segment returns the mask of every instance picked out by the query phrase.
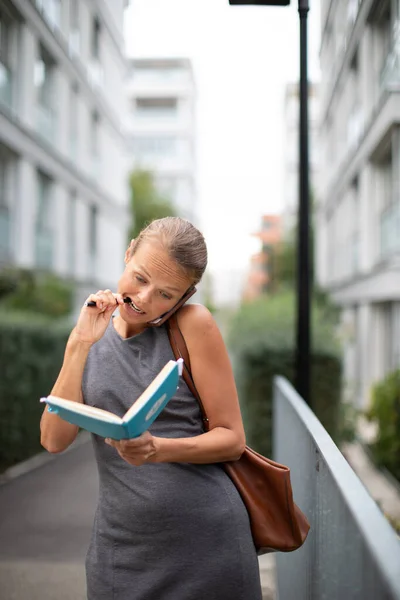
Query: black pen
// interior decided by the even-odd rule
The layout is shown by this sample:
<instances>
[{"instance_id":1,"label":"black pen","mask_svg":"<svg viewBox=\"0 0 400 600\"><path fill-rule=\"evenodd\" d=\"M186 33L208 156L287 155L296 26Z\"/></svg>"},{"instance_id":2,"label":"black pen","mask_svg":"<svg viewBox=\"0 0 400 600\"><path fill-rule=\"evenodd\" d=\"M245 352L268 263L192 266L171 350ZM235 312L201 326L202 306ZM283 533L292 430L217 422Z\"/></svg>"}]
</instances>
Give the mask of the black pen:
<instances>
[{"instance_id":1,"label":"black pen","mask_svg":"<svg viewBox=\"0 0 400 600\"><path fill-rule=\"evenodd\" d=\"M92 307L97 306L95 301L90 301L85 303L85 306L90 307ZM124 299L123 297L123 302L126 303L131 303L131 299L129 297L125 297ZM118 304L117 300L116 303L117 304Z\"/></svg>"}]
</instances>

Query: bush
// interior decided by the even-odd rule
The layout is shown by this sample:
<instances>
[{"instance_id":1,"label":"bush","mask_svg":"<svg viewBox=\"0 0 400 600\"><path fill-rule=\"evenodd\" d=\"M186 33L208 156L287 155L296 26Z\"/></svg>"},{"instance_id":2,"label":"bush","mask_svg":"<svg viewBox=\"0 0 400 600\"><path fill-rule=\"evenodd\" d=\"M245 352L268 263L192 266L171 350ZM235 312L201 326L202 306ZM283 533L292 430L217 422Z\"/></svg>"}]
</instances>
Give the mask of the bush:
<instances>
[{"instance_id":1,"label":"bush","mask_svg":"<svg viewBox=\"0 0 400 600\"><path fill-rule=\"evenodd\" d=\"M0 306L2 310L29 312L54 318L66 316L72 312L74 296L74 284L53 274L14 267L0 270Z\"/></svg>"},{"instance_id":2,"label":"bush","mask_svg":"<svg viewBox=\"0 0 400 600\"><path fill-rule=\"evenodd\" d=\"M383 466L388 469L396 479L400 481L400 368L390 373L382 380L373 386L371 392L371 404L366 414L368 419L376 422L378 426L378 432L376 440L369 445L374 459L379 466Z\"/></svg>"},{"instance_id":3,"label":"bush","mask_svg":"<svg viewBox=\"0 0 400 600\"><path fill-rule=\"evenodd\" d=\"M232 321L227 341L232 358L241 405L248 443L262 454L271 455L272 405L273 379L275 375L281 375L294 384L295 370L295 324L294 297L290 292L270 297L242 306ZM313 336L311 362L311 400L312 408L323 425L337 442L339 430L339 412L341 389L341 362L339 346L334 334L334 322L328 318L321 308L313 310L312 329Z\"/></svg>"},{"instance_id":4,"label":"bush","mask_svg":"<svg viewBox=\"0 0 400 600\"><path fill-rule=\"evenodd\" d=\"M65 346L69 333L69 328L55 324L42 317L8 313L0 313L0 362L2 366L2 377L0 381L0 471L20 461L24 460L43 449L40 444L39 425L43 407L39 402L40 397L48 394L53 386L62 364Z\"/></svg>"}]
</instances>

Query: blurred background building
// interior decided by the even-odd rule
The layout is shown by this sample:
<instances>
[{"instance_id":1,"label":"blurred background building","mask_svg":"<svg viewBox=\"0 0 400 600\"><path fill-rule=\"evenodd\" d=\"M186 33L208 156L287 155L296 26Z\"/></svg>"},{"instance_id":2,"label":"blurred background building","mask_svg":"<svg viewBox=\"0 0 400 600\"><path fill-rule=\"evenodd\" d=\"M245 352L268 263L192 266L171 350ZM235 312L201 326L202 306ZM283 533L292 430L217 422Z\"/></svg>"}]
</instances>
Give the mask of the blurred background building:
<instances>
[{"instance_id":1,"label":"blurred background building","mask_svg":"<svg viewBox=\"0 0 400 600\"><path fill-rule=\"evenodd\" d=\"M196 223L198 219L196 200L196 147L195 115L196 93L191 61L185 58L142 58L131 60L127 85L127 93L129 101L129 116L126 122L126 129L129 159L132 168L150 170L154 175L156 186L161 193L171 200L178 214Z\"/></svg>"},{"instance_id":2,"label":"blurred background building","mask_svg":"<svg viewBox=\"0 0 400 600\"><path fill-rule=\"evenodd\" d=\"M321 144L323 163L317 197L319 201L317 228L317 280L327 289L342 308L342 336L345 343L345 376L348 395L357 405L366 406L371 383L400 365L400 114L400 3L396 0L349 0L345 11L344 2L321 1Z\"/></svg>"},{"instance_id":3,"label":"blurred background building","mask_svg":"<svg viewBox=\"0 0 400 600\"><path fill-rule=\"evenodd\" d=\"M285 92L283 120L284 124L283 183L284 202L283 211L283 227L286 232L291 231L296 226L298 215L299 181L299 118L300 110L299 83L287 83ZM320 148L319 150L319 84L309 81L309 147L310 151L309 166L309 172L311 196L315 200L315 190L318 186Z\"/></svg>"},{"instance_id":4,"label":"blurred background building","mask_svg":"<svg viewBox=\"0 0 400 600\"><path fill-rule=\"evenodd\" d=\"M249 271L243 293L243 301L250 301L254 300L264 293L272 291L274 272L274 251L282 239L282 217L279 215L263 215L261 222L261 229L253 235L261 241L261 250L252 256Z\"/></svg>"},{"instance_id":5,"label":"blurred background building","mask_svg":"<svg viewBox=\"0 0 400 600\"><path fill-rule=\"evenodd\" d=\"M129 224L127 170L124 139L121 121L127 110L124 83L127 62L124 55L123 22L125 0L0 0L0 263L47 270L74 279L78 284L78 301L85 297L88 290L114 286L119 275Z\"/></svg>"}]
</instances>

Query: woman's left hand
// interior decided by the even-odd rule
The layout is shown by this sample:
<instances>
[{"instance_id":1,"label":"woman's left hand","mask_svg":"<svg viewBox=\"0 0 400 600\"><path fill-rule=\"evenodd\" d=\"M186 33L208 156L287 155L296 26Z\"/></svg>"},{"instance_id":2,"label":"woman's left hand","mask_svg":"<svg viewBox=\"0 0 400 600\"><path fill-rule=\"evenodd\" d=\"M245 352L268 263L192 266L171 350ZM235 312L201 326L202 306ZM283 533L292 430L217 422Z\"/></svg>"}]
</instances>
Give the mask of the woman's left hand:
<instances>
[{"instance_id":1,"label":"woman's left hand","mask_svg":"<svg viewBox=\"0 0 400 600\"><path fill-rule=\"evenodd\" d=\"M158 439L146 431L137 438L125 439L118 441L107 438L105 442L116 449L121 457L123 459L130 464L137 466L140 466L147 463L155 462L154 458L158 450Z\"/></svg>"}]
</instances>

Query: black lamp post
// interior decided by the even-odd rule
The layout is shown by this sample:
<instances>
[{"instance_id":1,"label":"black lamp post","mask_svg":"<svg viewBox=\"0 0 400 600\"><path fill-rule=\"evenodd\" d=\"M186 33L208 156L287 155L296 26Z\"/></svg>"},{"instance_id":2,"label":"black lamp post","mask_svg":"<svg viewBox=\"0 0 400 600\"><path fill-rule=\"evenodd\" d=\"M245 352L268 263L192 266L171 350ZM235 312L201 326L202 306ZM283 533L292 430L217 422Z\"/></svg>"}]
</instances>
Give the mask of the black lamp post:
<instances>
[{"instance_id":1,"label":"black lamp post","mask_svg":"<svg viewBox=\"0 0 400 600\"><path fill-rule=\"evenodd\" d=\"M298 0L298 5L300 24L300 76L299 95L300 99L299 130L299 197L298 220L297 259L297 312L296 335L296 388L305 401L310 405L310 290L311 286L310 243L309 227L310 221L309 198L309 154L308 131L308 92L307 51L307 18L309 10L309 0ZM229 0L230 5L286 6L290 4L290 0Z\"/></svg>"}]
</instances>

